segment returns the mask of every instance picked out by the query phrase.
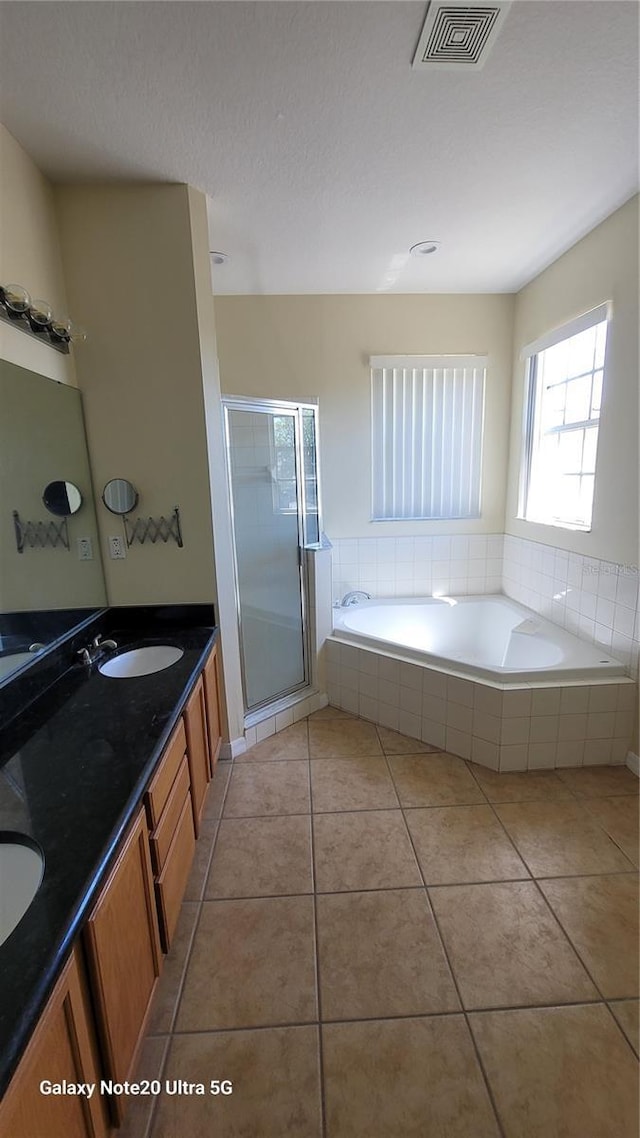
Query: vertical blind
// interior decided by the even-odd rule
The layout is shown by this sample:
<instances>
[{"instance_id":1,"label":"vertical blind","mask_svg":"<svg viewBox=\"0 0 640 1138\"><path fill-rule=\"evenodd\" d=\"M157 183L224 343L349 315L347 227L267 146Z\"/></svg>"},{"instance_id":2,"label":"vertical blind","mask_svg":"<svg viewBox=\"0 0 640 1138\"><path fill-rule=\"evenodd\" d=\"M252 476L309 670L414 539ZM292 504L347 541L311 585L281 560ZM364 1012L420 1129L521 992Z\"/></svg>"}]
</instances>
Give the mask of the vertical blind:
<instances>
[{"instance_id":1,"label":"vertical blind","mask_svg":"<svg viewBox=\"0 0 640 1138\"><path fill-rule=\"evenodd\" d=\"M462 518L480 516L480 503L484 390L487 358L478 356L454 357L377 357L370 358L372 377L372 454L373 520Z\"/></svg>"}]
</instances>

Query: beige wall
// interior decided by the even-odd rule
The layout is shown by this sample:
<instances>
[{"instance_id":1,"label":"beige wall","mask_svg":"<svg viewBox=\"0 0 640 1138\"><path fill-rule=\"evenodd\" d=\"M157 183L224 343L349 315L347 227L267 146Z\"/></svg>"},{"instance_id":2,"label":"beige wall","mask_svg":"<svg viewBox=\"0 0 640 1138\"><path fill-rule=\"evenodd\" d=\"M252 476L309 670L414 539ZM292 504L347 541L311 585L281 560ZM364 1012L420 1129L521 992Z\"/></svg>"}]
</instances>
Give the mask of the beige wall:
<instances>
[{"instance_id":1,"label":"beige wall","mask_svg":"<svg viewBox=\"0 0 640 1138\"><path fill-rule=\"evenodd\" d=\"M185 185L143 185L122 187L112 186L57 188L56 195L70 303L76 319L88 329L88 339L77 359L78 381L82 390L109 604L129 604L212 601L214 594L213 547L202 376L188 189ZM108 559L107 537L122 534L122 523L98 501L105 482L115 476L132 480L141 497L134 515L159 517L180 506L185 548L180 549L174 542L131 546L124 561Z\"/></svg>"},{"instance_id":2,"label":"beige wall","mask_svg":"<svg viewBox=\"0 0 640 1138\"><path fill-rule=\"evenodd\" d=\"M502 532L504 516L511 373L513 296L505 295L334 295L315 296L227 296L214 298L223 393L302 400L319 397L322 490L325 529L331 538L360 537L457 532L478 533ZM370 443L370 375L368 359L371 354L473 354L489 355L485 413L482 518L468 521L371 523L371 500Z\"/></svg>"},{"instance_id":3,"label":"beige wall","mask_svg":"<svg viewBox=\"0 0 640 1138\"><path fill-rule=\"evenodd\" d=\"M69 316L52 188L27 154L9 132L0 123L0 266L4 282L22 284L34 299L46 299L57 316ZM0 358L56 380L75 384L74 351L83 349L82 345L66 356L2 322L0 326Z\"/></svg>"},{"instance_id":4,"label":"beige wall","mask_svg":"<svg viewBox=\"0 0 640 1138\"><path fill-rule=\"evenodd\" d=\"M638 199L637 195L555 262L517 295L515 307L514 349L514 375L506 532L582 554L616 562L638 565L638 309ZM548 331L610 299L613 303L598 450L592 530L586 533L517 520L518 490L521 458L525 363L518 358L521 349Z\"/></svg>"}]
</instances>

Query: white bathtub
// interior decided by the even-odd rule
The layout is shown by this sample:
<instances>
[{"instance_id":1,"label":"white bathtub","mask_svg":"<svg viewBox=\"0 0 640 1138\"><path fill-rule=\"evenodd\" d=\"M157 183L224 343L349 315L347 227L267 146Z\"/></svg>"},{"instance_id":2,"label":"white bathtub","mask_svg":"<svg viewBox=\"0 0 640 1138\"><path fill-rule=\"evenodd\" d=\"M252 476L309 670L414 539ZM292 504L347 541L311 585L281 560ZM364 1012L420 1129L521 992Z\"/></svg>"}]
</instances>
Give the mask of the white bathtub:
<instances>
[{"instance_id":1,"label":"white bathtub","mask_svg":"<svg viewBox=\"0 0 640 1138\"><path fill-rule=\"evenodd\" d=\"M482 595L453 598L394 598L364 601L354 605L334 608L334 633L342 639L370 648L394 653L427 665L504 683L537 682L607 678L625 674L625 667L606 650L584 641L505 596Z\"/></svg>"}]
</instances>

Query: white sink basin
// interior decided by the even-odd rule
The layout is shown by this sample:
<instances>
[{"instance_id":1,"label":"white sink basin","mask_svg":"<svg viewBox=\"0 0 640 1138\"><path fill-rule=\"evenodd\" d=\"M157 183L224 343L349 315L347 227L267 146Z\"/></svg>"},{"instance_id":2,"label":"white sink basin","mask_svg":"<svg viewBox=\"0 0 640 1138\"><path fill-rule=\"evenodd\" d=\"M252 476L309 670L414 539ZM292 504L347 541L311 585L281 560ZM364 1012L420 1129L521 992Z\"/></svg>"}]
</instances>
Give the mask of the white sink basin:
<instances>
[{"instance_id":1,"label":"white sink basin","mask_svg":"<svg viewBox=\"0 0 640 1138\"><path fill-rule=\"evenodd\" d=\"M42 854L33 847L11 838L0 839L0 945L7 939L28 909L40 886L44 871L44 860Z\"/></svg>"},{"instance_id":2,"label":"white sink basin","mask_svg":"<svg viewBox=\"0 0 640 1138\"><path fill-rule=\"evenodd\" d=\"M127 678L152 674L169 667L180 659L184 654L183 650L175 646L163 645L153 645L130 650L113 657L100 665L99 670L103 675L116 678Z\"/></svg>"}]
</instances>

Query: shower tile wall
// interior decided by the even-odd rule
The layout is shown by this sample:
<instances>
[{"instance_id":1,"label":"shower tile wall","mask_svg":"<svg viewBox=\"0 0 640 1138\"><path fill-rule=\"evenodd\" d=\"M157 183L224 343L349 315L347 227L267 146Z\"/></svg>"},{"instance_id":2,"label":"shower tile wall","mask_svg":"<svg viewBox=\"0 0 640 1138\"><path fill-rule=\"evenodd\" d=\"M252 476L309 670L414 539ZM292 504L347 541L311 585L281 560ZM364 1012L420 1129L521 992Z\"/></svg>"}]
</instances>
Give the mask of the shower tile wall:
<instances>
[{"instance_id":1,"label":"shower tile wall","mask_svg":"<svg viewBox=\"0 0 640 1138\"><path fill-rule=\"evenodd\" d=\"M501 535L460 535L425 537L333 539L333 600L339 600L350 590L361 589L377 597L441 595L459 595L501 592L503 539Z\"/></svg>"},{"instance_id":2,"label":"shower tile wall","mask_svg":"<svg viewBox=\"0 0 640 1138\"><path fill-rule=\"evenodd\" d=\"M637 679L640 647L640 613L638 607L638 567L585 557L539 543L505 534L502 579L502 589L504 593L582 638L602 646L627 665L630 674Z\"/></svg>"}]
</instances>

